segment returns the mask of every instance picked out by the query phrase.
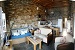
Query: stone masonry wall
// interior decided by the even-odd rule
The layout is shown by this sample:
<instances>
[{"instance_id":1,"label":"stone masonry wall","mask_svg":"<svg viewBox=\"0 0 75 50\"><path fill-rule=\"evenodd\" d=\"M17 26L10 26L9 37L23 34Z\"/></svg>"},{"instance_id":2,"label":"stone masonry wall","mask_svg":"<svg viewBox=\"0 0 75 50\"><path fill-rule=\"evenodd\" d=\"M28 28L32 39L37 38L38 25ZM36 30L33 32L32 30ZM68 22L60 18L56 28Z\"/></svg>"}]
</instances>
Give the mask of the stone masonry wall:
<instances>
[{"instance_id":1,"label":"stone masonry wall","mask_svg":"<svg viewBox=\"0 0 75 50\"><path fill-rule=\"evenodd\" d=\"M0 8L1 6L4 13L5 11L4 2L0 1Z\"/></svg>"},{"instance_id":2,"label":"stone masonry wall","mask_svg":"<svg viewBox=\"0 0 75 50\"><path fill-rule=\"evenodd\" d=\"M6 11L7 20L10 25L10 27L14 27L11 25L16 25L16 27L20 27L23 25L28 24L35 23L35 25L37 25L38 15L39 14L42 16L40 17L44 17L45 13L44 11L45 11L44 7L41 6L33 3L32 1L28 0L29 1L25 0L10 0L12 1L8 1L5 3ZM37 9L38 6L38 11ZM19 26L19 25L20 25L21 26Z\"/></svg>"},{"instance_id":3,"label":"stone masonry wall","mask_svg":"<svg viewBox=\"0 0 75 50\"><path fill-rule=\"evenodd\" d=\"M51 21L52 21L52 23L57 25L58 23L58 19L63 19L63 28L64 26L64 18L67 17L68 19L69 15L68 17L69 11L69 7L60 7L62 8L59 7L55 8L46 10L48 11L47 19Z\"/></svg>"}]
</instances>

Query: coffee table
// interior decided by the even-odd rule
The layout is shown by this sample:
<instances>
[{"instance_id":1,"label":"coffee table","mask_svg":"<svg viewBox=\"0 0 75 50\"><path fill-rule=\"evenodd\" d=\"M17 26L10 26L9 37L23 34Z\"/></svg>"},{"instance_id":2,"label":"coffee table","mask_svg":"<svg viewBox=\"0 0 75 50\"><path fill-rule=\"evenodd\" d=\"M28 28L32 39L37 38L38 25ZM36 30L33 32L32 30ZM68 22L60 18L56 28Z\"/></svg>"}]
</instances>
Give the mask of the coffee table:
<instances>
[{"instance_id":1,"label":"coffee table","mask_svg":"<svg viewBox=\"0 0 75 50\"><path fill-rule=\"evenodd\" d=\"M41 49L41 44L42 40L41 39L36 37L36 39L35 39L30 36L28 36L27 39L28 45L30 41L34 46L34 50L36 50L36 45L39 44L39 49ZM33 37L34 37L34 36L33 35Z\"/></svg>"}]
</instances>

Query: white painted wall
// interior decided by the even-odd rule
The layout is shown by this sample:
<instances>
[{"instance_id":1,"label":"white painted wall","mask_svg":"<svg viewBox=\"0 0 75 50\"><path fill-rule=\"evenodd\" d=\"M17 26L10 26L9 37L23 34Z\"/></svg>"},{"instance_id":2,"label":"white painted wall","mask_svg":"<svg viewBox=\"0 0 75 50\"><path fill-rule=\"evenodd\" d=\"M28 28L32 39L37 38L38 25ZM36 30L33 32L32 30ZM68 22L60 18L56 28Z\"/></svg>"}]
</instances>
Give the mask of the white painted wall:
<instances>
[{"instance_id":1,"label":"white painted wall","mask_svg":"<svg viewBox=\"0 0 75 50\"><path fill-rule=\"evenodd\" d=\"M73 14L74 18L74 37L73 37L75 40L75 13Z\"/></svg>"},{"instance_id":2,"label":"white painted wall","mask_svg":"<svg viewBox=\"0 0 75 50\"><path fill-rule=\"evenodd\" d=\"M60 32L62 32L62 27L63 29L62 24L63 20L62 19L58 19L58 27L60 28Z\"/></svg>"},{"instance_id":3,"label":"white painted wall","mask_svg":"<svg viewBox=\"0 0 75 50\"><path fill-rule=\"evenodd\" d=\"M70 20L67 20L67 32L70 32Z\"/></svg>"}]
</instances>

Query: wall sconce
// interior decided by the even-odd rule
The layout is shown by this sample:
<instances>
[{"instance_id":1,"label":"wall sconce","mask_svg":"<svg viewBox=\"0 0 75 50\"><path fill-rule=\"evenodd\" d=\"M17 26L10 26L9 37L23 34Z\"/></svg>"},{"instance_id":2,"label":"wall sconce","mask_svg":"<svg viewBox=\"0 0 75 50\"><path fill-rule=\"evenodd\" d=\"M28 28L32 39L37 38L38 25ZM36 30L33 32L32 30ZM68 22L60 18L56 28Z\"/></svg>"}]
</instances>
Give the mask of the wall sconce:
<instances>
[{"instance_id":1,"label":"wall sconce","mask_svg":"<svg viewBox=\"0 0 75 50\"><path fill-rule=\"evenodd\" d=\"M46 9L45 12L47 12Z\"/></svg>"},{"instance_id":2,"label":"wall sconce","mask_svg":"<svg viewBox=\"0 0 75 50\"><path fill-rule=\"evenodd\" d=\"M52 12L51 10L51 14L54 14L53 10Z\"/></svg>"}]
</instances>

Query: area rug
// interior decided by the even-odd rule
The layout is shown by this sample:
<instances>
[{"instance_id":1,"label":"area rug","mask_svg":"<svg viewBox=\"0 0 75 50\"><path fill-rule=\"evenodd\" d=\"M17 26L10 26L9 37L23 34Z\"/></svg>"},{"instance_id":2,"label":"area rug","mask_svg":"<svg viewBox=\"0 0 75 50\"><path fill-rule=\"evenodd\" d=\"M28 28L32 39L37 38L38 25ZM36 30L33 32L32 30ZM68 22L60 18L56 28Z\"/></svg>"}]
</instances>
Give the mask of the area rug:
<instances>
[{"instance_id":1,"label":"area rug","mask_svg":"<svg viewBox=\"0 0 75 50\"><path fill-rule=\"evenodd\" d=\"M33 44L29 43L31 44L27 44L25 41L24 43L20 43L20 44L13 45L13 49L16 50L34 50L34 49L33 46L34 48ZM42 49L39 49L39 45L37 45L36 50L54 50L54 44L51 42L48 47L45 43L42 43Z\"/></svg>"}]
</instances>

